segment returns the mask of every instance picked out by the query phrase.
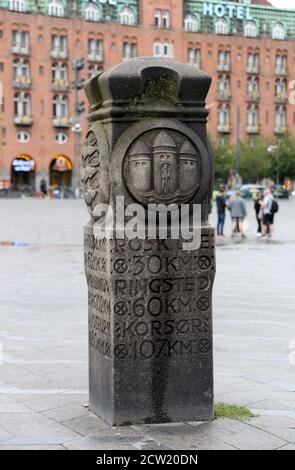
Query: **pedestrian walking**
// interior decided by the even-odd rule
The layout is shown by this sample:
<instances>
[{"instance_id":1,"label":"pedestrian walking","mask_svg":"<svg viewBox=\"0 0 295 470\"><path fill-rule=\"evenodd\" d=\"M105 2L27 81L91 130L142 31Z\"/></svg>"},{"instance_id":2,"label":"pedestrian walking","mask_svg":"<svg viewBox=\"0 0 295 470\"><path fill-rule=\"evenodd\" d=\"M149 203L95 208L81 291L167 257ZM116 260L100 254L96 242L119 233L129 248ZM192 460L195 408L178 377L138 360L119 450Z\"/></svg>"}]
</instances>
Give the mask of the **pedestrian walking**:
<instances>
[{"instance_id":1,"label":"pedestrian walking","mask_svg":"<svg viewBox=\"0 0 295 470\"><path fill-rule=\"evenodd\" d=\"M261 207L263 212L262 231L262 237L272 238L273 234L274 226L274 218L279 209L278 203L274 198L270 189L266 189L264 192L264 197L261 203Z\"/></svg>"},{"instance_id":2,"label":"pedestrian walking","mask_svg":"<svg viewBox=\"0 0 295 470\"><path fill-rule=\"evenodd\" d=\"M219 194L218 195L216 199L217 213L217 236L220 237L224 237L224 229L226 213L226 201L225 192L224 188L220 188Z\"/></svg>"},{"instance_id":3,"label":"pedestrian walking","mask_svg":"<svg viewBox=\"0 0 295 470\"><path fill-rule=\"evenodd\" d=\"M246 238L245 232L244 229L244 220L247 214L245 203L241 197L239 192L237 192L233 197L231 201L229 202L227 206L231 213L232 223L232 236L233 236L237 233L241 234L242 238Z\"/></svg>"},{"instance_id":4,"label":"pedestrian walking","mask_svg":"<svg viewBox=\"0 0 295 470\"><path fill-rule=\"evenodd\" d=\"M257 232L256 236L259 237L263 236L262 235L262 225L263 213L261 205L263 200L263 194L261 193L255 194L254 203L254 208L256 216L257 226Z\"/></svg>"}]
</instances>

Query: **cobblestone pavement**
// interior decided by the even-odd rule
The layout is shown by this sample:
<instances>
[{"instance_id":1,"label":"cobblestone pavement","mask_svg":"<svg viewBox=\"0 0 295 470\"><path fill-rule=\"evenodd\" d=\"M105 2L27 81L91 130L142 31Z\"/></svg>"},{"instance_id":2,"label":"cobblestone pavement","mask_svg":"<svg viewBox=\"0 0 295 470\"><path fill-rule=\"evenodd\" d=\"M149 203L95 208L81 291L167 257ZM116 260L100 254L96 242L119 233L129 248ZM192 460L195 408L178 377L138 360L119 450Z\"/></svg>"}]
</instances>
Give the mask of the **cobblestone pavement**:
<instances>
[{"instance_id":1,"label":"cobblestone pavement","mask_svg":"<svg viewBox=\"0 0 295 470\"><path fill-rule=\"evenodd\" d=\"M88 218L82 201L22 200L0 200L0 347L3 353L0 368L0 449L240 449L295 449L295 364L295 318L294 266L295 256L295 201L281 201L275 239L271 242L255 240L252 206L249 202L250 222L249 239L241 244L229 239L219 244L217 251L217 275L214 298L215 368L215 400L245 405L259 415L246 422L219 419L209 423L184 423L172 425L134 426L113 429L90 413L87 407L87 301L82 252L82 225Z\"/></svg>"}]
</instances>

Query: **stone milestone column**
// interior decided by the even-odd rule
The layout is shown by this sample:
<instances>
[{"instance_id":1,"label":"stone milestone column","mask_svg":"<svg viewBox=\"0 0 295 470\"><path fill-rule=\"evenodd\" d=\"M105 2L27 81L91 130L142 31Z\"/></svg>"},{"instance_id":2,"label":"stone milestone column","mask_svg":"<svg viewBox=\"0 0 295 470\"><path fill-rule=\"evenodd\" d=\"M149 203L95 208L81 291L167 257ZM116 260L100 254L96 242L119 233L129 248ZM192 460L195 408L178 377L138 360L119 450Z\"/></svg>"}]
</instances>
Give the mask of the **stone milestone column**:
<instances>
[{"instance_id":1,"label":"stone milestone column","mask_svg":"<svg viewBox=\"0 0 295 470\"><path fill-rule=\"evenodd\" d=\"M89 128L84 145L82 160L82 181L85 199L91 218L85 229L85 268L88 285L89 317L89 349L90 407L93 412L112 425L171 422L190 420L210 420L213 416L212 294L215 271L214 231L208 224L208 209L211 197L213 177L212 160L206 134L207 111L204 103L212 80L207 74L192 67L171 61L148 58L138 58L115 66L89 80L85 87L90 106ZM190 229L199 229L201 243L188 249L183 234L178 239L171 235L173 216L168 217L168 233L164 240L158 232L151 238L147 232L149 207L169 205L173 213L183 207L189 208L186 223ZM133 238L122 230L136 212L146 231ZM193 218L195 205L202 206L198 222ZM119 230L112 231L112 217ZM159 217L156 228L160 226Z\"/></svg>"}]
</instances>

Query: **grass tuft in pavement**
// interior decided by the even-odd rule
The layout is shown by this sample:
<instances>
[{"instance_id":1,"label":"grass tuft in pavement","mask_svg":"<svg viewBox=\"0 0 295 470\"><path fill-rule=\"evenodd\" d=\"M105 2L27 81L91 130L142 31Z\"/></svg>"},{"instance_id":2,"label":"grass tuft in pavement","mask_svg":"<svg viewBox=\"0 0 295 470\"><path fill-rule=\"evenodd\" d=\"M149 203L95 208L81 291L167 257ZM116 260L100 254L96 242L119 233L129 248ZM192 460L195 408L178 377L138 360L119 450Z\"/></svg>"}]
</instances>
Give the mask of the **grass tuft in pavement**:
<instances>
[{"instance_id":1,"label":"grass tuft in pavement","mask_svg":"<svg viewBox=\"0 0 295 470\"><path fill-rule=\"evenodd\" d=\"M224 403L220 402L221 403L216 403L214 406L214 414L215 418L226 418L231 419L244 420L252 418L252 417L256 417L258 415L253 414L250 410L245 407L243 407L236 405Z\"/></svg>"}]
</instances>

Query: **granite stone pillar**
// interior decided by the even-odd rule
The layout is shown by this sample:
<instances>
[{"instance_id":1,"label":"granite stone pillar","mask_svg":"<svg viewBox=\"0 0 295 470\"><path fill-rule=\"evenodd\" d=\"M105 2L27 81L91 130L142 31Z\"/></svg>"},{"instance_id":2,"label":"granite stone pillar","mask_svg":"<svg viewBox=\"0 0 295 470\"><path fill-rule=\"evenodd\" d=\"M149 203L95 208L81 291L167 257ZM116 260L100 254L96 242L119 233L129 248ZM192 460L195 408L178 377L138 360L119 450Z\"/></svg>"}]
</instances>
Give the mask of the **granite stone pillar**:
<instances>
[{"instance_id":1,"label":"granite stone pillar","mask_svg":"<svg viewBox=\"0 0 295 470\"><path fill-rule=\"evenodd\" d=\"M112 67L89 80L85 88L90 105L89 128L84 145L82 160L82 181L85 199L91 218L85 229L85 268L88 285L89 317L89 349L90 407L93 412L112 425L173 422L213 419L212 291L215 269L214 231L208 224L208 213L213 181L212 159L206 133L207 111L204 104L212 79L205 73L192 67L167 60L139 58ZM165 240L158 236L133 239L124 235L110 237L111 229L106 223L110 209L114 211L119 196L125 209L131 204L140 204L146 221L149 204L173 204L176 208L188 203L190 214L194 205L201 204L201 245L193 249L184 249L182 238L174 239L169 232ZM104 223L106 236L97 235ZM124 225L130 218L130 212L124 219ZM193 218L189 215L188 224L193 224ZM101 204L106 204L105 212L101 211Z\"/></svg>"}]
</instances>

